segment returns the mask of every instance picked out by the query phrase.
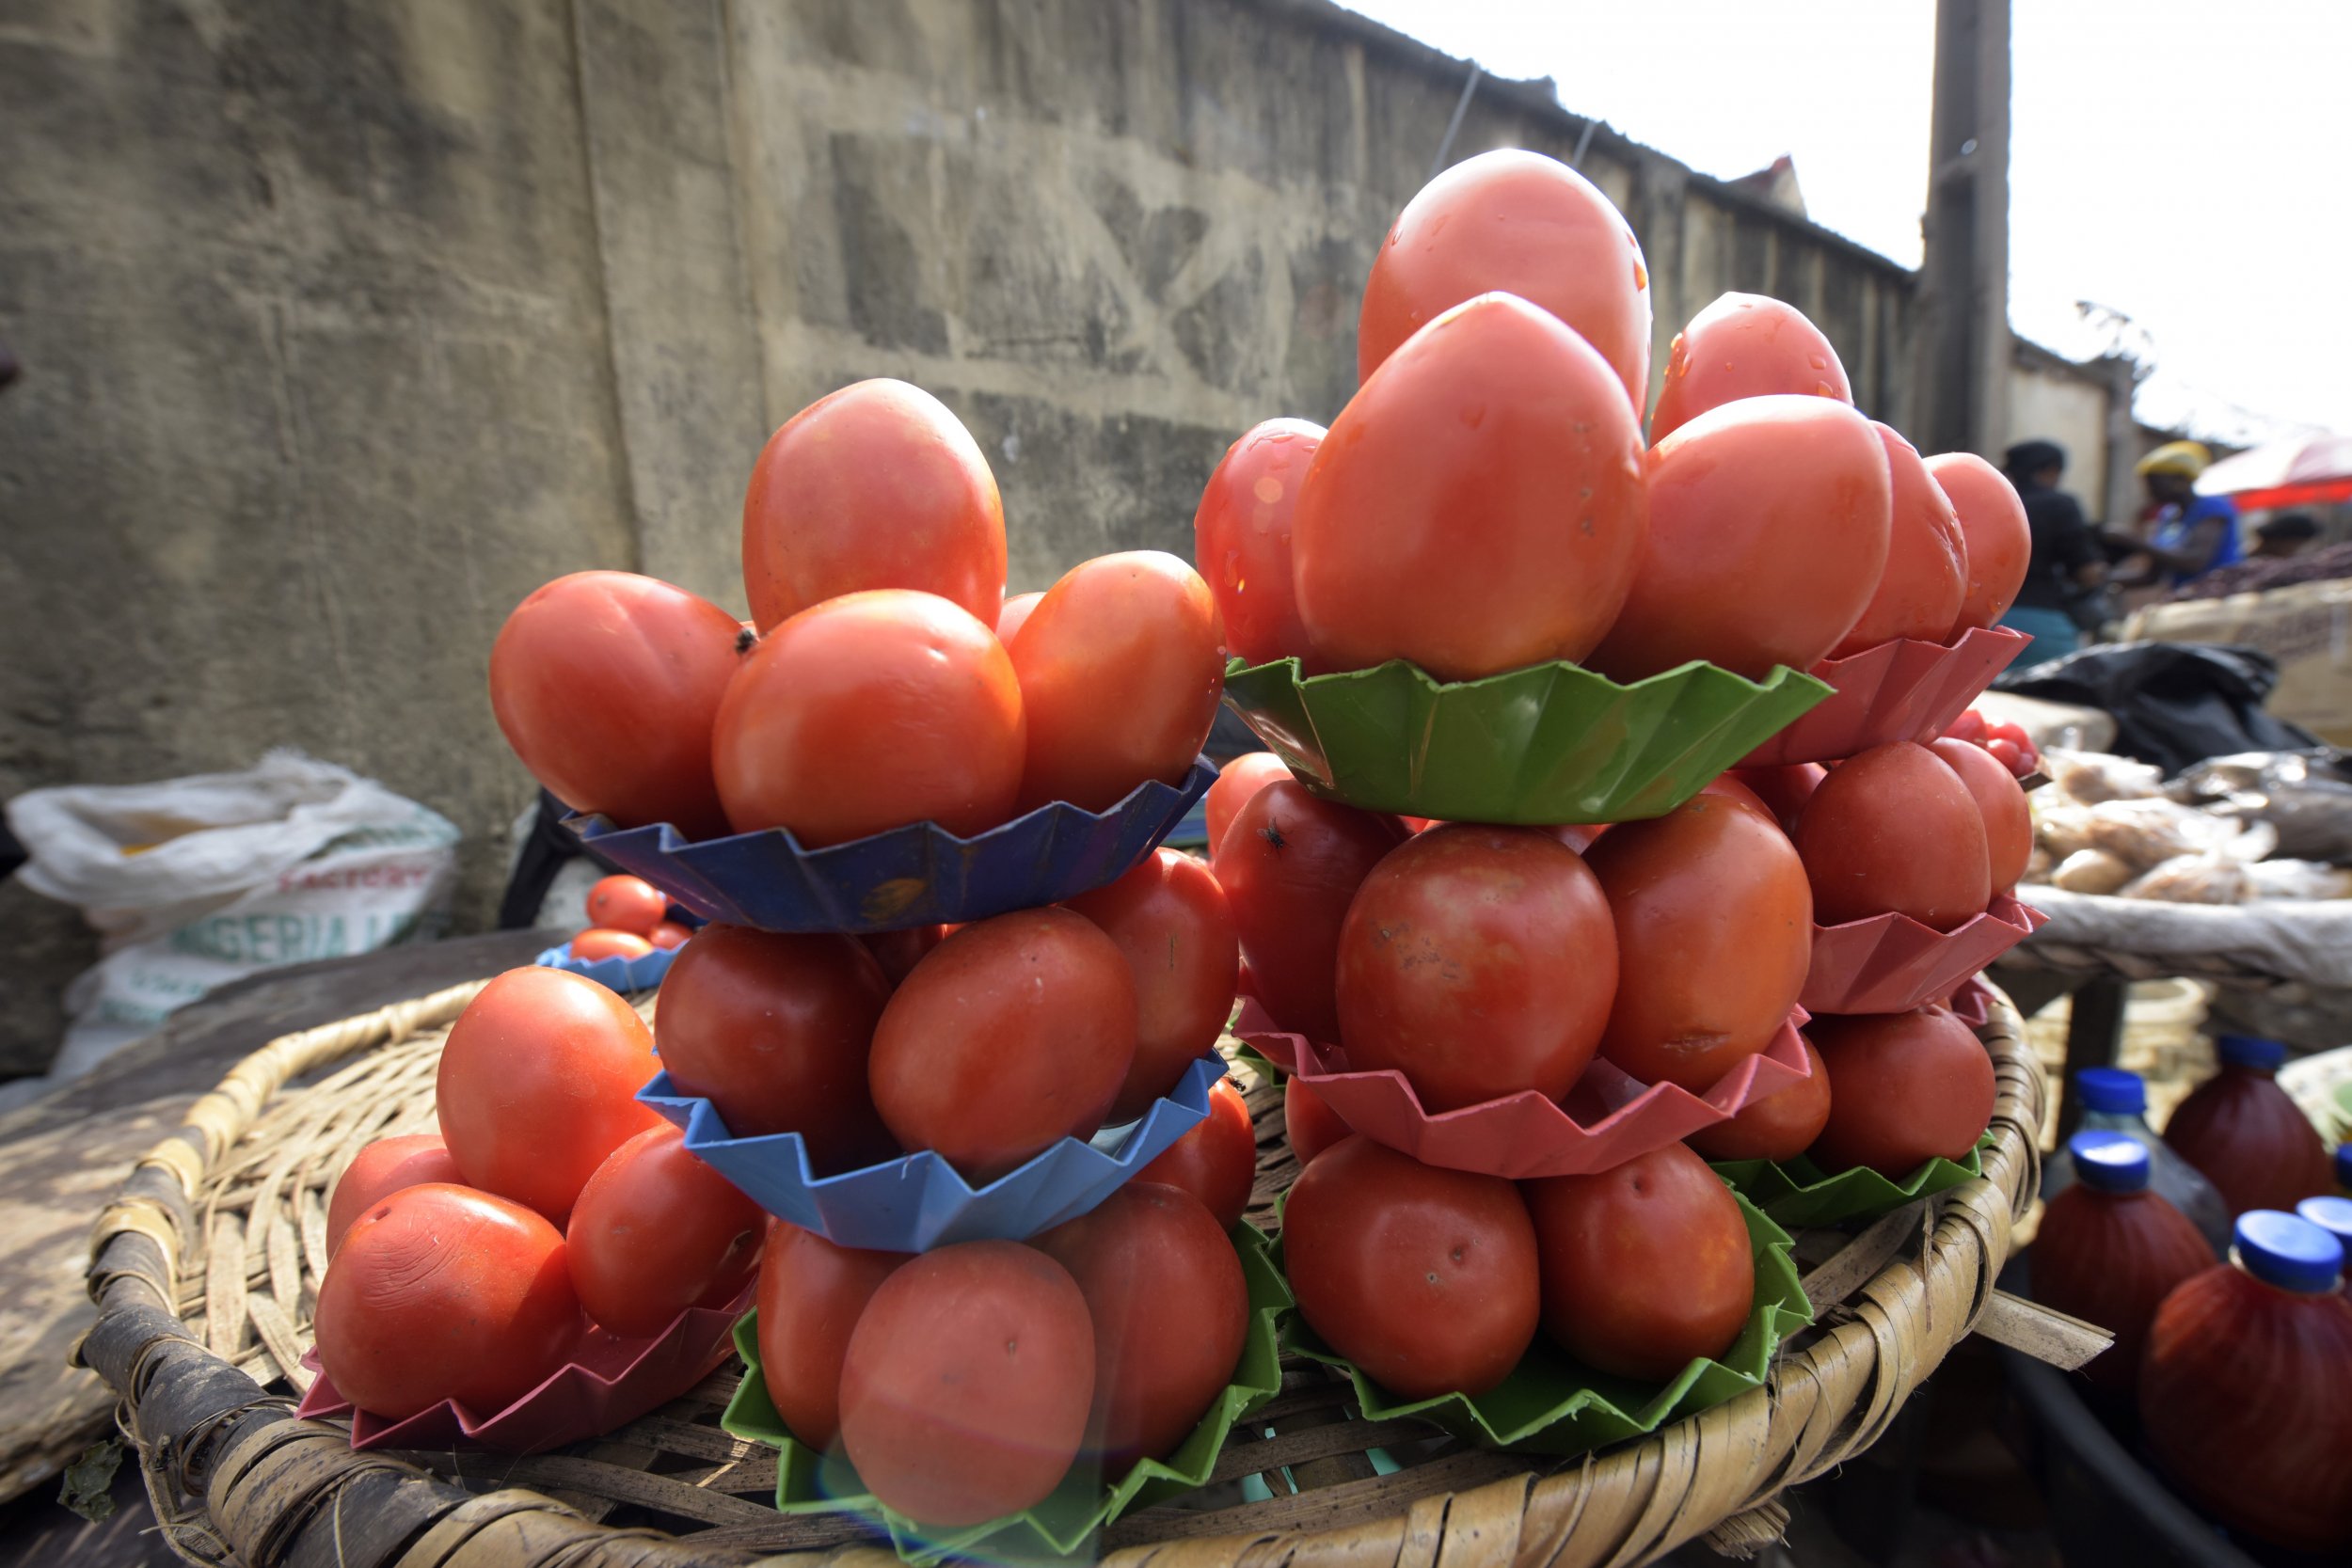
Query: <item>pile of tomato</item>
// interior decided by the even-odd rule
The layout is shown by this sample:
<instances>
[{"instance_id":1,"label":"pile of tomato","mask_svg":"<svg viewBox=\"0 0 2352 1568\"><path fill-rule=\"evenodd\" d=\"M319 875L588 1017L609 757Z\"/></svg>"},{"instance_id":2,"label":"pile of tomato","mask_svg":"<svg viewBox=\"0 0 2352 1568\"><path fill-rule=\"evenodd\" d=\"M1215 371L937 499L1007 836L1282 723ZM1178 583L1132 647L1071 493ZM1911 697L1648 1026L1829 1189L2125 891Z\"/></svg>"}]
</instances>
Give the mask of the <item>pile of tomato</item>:
<instances>
[{"instance_id":1,"label":"pile of tomato","mask_svg":"<svg viewBox=\"0 0 2352 1568\"><path fill-rule=\"evenodd\" d=\"M564 956L586 963L610 958L636 958L679 948L693 934L691 927L670 918L670 899L644 879L624 873L600 878L590 889L584 904L590 925L575 934L565 945Z\"/></svg>"}]
</instances>

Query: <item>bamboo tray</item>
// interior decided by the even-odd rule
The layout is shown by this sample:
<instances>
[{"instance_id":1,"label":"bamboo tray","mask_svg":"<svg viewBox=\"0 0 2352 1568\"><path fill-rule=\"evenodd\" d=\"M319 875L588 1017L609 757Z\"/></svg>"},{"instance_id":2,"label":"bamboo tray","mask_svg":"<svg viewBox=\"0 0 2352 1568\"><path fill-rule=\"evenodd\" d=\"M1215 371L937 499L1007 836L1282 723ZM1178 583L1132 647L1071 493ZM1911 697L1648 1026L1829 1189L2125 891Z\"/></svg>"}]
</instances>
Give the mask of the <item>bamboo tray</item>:
<instances>
[{"instance_id":1,"label":"bamboo tray","mask_svg":"<svg viewBox=\"0 0 2352 1568\"><path fill-rule=\"evenodd\" d=\"M723 1433L717 1418L741 1370L735 1361L667 1407L597 1441L531 1458L469 1451L353 1455L341 1427L292 1418L324 1246L324 1190L350 1153L374 1136L431 1125L434 1068L445 1028L481 987L474 983L268 1042L192 1108L183 1128L143 1158L96 1227L88 1280L100 1318L75 1354L115 1389L166 1542L187 1560L275 1568L319 1563L349 1568L680 1568L779 1556L794 1563L895 1561L850 1521L775 1514L773 1455ZM1981 1035L1996 1062L2000 1092L1979 1179L1848 1232L1804 1232L1797 1254L1818 1324L1785 1344L1767 1386L1642 1439L1577 1461L1532 1461L1469 1449L1415 1420L1364 1421L1333 1374L1294 1357L1252 1439L1230 1445L1203 1492L1117 1521L1100 1545L1112 1561L1216 1565L1278 1560L1300 1568L1379 1561L1635 1564L1695 1538L1741 1556L1777 1534L1788 1517L1774 1495L1846 1462L1880 1437L1912 1391L1973 1328L2069 1363L2096 1352L2097 1333L2042 1321L1993 1289L2015 1223L2036 1193L2044 1086L2013 1008L1997 997ZM1239 1069L1260 1134L1260 1173L1252 1217L1264 1223L1295 1167L1282 1138L1279 1092ZM1248 1476L1274 1494L1244 1501Z\"/></svg>"}]
</instances>

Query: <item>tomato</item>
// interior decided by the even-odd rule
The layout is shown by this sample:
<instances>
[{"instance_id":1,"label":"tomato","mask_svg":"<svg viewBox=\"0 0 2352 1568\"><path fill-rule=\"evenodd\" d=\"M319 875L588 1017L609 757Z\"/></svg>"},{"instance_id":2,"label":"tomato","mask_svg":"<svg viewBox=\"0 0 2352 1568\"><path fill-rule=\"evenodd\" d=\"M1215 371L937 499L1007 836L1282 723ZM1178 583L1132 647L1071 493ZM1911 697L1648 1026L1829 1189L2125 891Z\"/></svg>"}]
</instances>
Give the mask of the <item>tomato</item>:
<instances>
[{"instance_id":1,"label":"tomato","mask_svg":"<svg viewBox=\"0 0 2352 1568\"><path fill-rule=\"evenodd\" d=\"M649 956L656 949L646 938L630 932L595 927L576 933L568 944L569 955L576 959L592 962L610 958L633 958Z\"/></svg>"},{"instance_id":2,"label":"tomato","mask_svg":"<svg viewBox=\"0 0 2352 1568\"><path fill-rule=\"evenodd\" d=\"M1834 345L1801 311L1780 300L1756 294L1727 292L1697 313L1671 343L1669 360L1650 422L1650 439L1654 445L1702 414L1735 401L1772 395L1814 396L1851 405L1851 384Z\"/></svg>"},{"instance_id":3,"label":"tomato","mask_svg":"<svg viewBox=\"0 0 2352 1568\"><path fill-rule=\"evenodd\" d=\"M642 1132L612 1152L584 1185L565 1227L566 1259L579 1302L597 1324L623 1337L657 1336L689 1307L725 1308L754 1277L767 1218L755 1202L685 1148L682 1131L666 1124Z\"/></svg>"},{"instance_id":4,"label":"tomato","mask_svg":"<svg viewBox=\"0 0 2352 1568\"><path fill-rule=\"evenodd\" d=\"M657 1070L652 1036L633 1007L608 988L576 974L534 966L508 971L490 981L452 1026L438 1065L436 1093L439 1132L469 1185L526 1204L560 1226L589 1177L615 1148L661 1118L633 1097Z\"/></svg>"},{"instance_id":5,"label":"tomato","mask_svg":"<svg viewBox=\"0 0 2352 1568\"><path fill-rule=\"evenodd\" d=\"M1026 762L1019 794L1024 809L1067 800L1089 811L1105 811L1148 779L1181 784L1210 733L1223 687L1224 633L1214 597L1191 566L1162 551L1128 551L1082 562L1048 590L1009 649L1027 719Z\"/></svg>"},{"instance_id":6,"label":"tomato","mask_svg":"<svg viewBox=\"0 0 2352 1568\"><path fill-rule=\"evenodd\" d=\"M711 736L720 704L739 665L739 624L718 606L665 582L628 573L593 570L559 578L529 594L504 622L488 660L491 704L501 732L532 776L577 812L602 814L626 828L669 822L692 839L728 832L712 775Z\"/></svg>"},{"instance_id":7,"label":"tomato","mask_svg":"<svg viewBox=\"0 0 2352 1568\"><path fill-rule=\"evenodd\" d=\"M656 927L667 919L668 898L642 878L624 874L603 877L591 887L586 899L586 911L590 926L649 937Z\"/></svg>"},{"instance_id":8,"label":"tomato","mask_svg":"<svg viewBox=\"0 0 2352 1568\"><path fill-rule=\"evenodd\" d=\"M1828 927L1895 911L1946 932L1986 910L1992 892L1984 819L1970 790L1935 752L1908 742L1894 742L1866 751L1829 772L1804 809L1792 837L1812 885L1816 922Z\"/></svg>"},{"instance_id":9,"label":"tomato","mask_svg":"<svg viewBox=\"0 0 2352 1568\"><path fill-rule=\"evenodd\" d=\"M1134 1180L1168 1185L1185 1191L1204 1205L1221 1228L1239 1223L1250 1198L1255 1180L1257 1148L1254 1125L1242 1094L1229 1079L1220 1079L1212 1088L1207 1117L1138 1172Z\"/></svg>"},{"instance_id":10,"label":"tomato","mask_svg":"<svg viewBox=\"0 0 2352 1568\"><path fill-rule=\"evenodd\" d=\"M1653 309L1642 250L1630 226L1605 195L1567 165L1531 150L1498 150L1464 160L1436 176L1406 205L1383 242L1365 287L1357 340L1360 380L1367 381L1411 336L1448 309L1492 290L1515 293L1557 317L1597 350L1637 413L1647 398Z\"/></svg>"},{"instance_id":11,"label":"tomato","mask_svg":"<svg viewBox=\"0 0 2352 1568\"><path fill-rule=\"evenodd\" d=\"M2030 562L2030 531L2020 495L1999 469L1973 452L1948 452L1924 459L1924 467L1953 506L1963 537L1968 581L1959 616L1947 637L1994 625L2010 606L2022 585Z\"/></svg>"},{"instance_id":12,"label":"tomato","mask_svg":"<svg viewBox=\"0 0 2352 1568\"><path fill-rule=\"evenodd\" d=\"M1645 1083L1671 1082L1701 1094L1743 1059L1764 1049L1788 1021L1811 965L1813 902L1804 863L1783 832L1761 809L1702 794L1664 817L1616 825L1584 857L1606 896L1618 949L1618 985L1598 1051L1614 1065Z\"/></svg>"},{"instance_id":13,"label":"tomato","mask_svg":"<svg viewBox=\"0 0 2352 1568\"><path fill-rule=\"evenodd\" d=\"M1821 659L1867 605L1886 567L1891 493L1885 454L1869 422L1846 404L1826 398L1779 395L1746 399L1707 411L1665 438L1648 454L1649 523L1624 610L1590 658L1590 666L1622 683L1662 673L1696 657L1759 680L1779 664L1804 671Z\"/></svg>"},{"instance_id":14,"label":"tomato","mask_svg":"<svg viewBox=\"0 0 2352 1568\"><path fill-rule=\"evenodd\" d=\"M1223 764L1204 798L1208 855L1212 861L1228 827L1242 806L1260 789L1272 783L1293 777L1286 765L1271 752L1254 752L1238 756Z\"/></svg>"},{"instance_id":15,"label":"tomato","mask_svg":"<svg viewBox=\"0 0 2352 1568\"><path fill-rule=\"evenodd\" d=\"M694 933L693 928L682 924L665 920L656 925L646 939L656 950L674 950L683 945Z\"/></svg>"},{"instance_id":16,"label":"tomato","mask_svg":"<svg viewBox=\"0 0 2352 1568\"><path fill-rule=\"evenodd\" d=\"M1004 1240L955 1244L918 1256L896 1270L874 1292L850 1338L840 1386L840 1435L856 1472L880 1502L926 1524L951 1527L974 1524L1029 1508L1053 1492L1080 1450L1093 1398L1096 1346L1086 1297L1064 1267L1035 1248Z\"/></svg>"},{"instance_id":17,"label":"tomato","mask_svg":"<svg viewBox=\"0 0 2352 1568\"><path fill-rule=\"evenodd\" d=\"M1309 468L1293 527L1297 607L1319 662L1345 671L1405 657L1442 681L1469 680L1553 659L1581 659L1597 644L1625 602L1641 549L1646 514L1639 422L1607 361L1553 316L1512 294L1485 294L1443 312L1385 360L1338 416Z\"/></svg>"},{"instance_id":18,"label":"tomato","mask_svg":"<svg viewBox=\"0 0 2352 1568\"><path fill-rule=\"evenodd\" d=\"M1499 1177L1428 1166L1359 1134L1343 1139L1304 1168L1290 1190L1283 1215L1283 1260L1301 1314L1318 1336L1381 1386L1408 1401L1455 1391L1474 1396L1495 1386L1513 1370L1534 1338L1539 1314L1537 1239L1518 1188Z\"/></svg>"},{"instance_id":19,"label":"tomato","mask_svg":"<svg viewBox=\"0 0 2352 1568\"><path fill-rule=\"evenodd\" d=\"M919 590L946 597L990 627L997 621L1008 562L1000 494L981 451L955 415L930 394L902 381L874 378L840 388L803 409L771 435L755 465L743 504L742 571L755 623L762 632L826 599L874 589Z\"/></svg>"},{"instance_id":20,"label":"tomato","mask_svg":"<svg viewBox=\"0 0 2352 1568\"><path fill-rule=\"evenodd\" d=\"M1099 1128L1122 1087L1135 1053L1138 1015L1135 981L1119 945L1083 915L1047 907L965 925L917 963L888 1000L874 1034L868 1072L874 1103L902 1148L936 1149L977 1186L1000 1177L1066 1136L1088 1138Z\"/></svg>"},{"instance_id":21,"label":"tomato","mask_svg":"<svg viewBox=\"0 0 2352 1568\"><path fill-rule=\"evenodd\" d=\"M1339 938L1335 990L1342 1039L1352 1070L1403 1072L1428 1111L1444 1112L1529 1089L1557 1101L1577 1082L1599 1044L1619 983L1618 943L1601 885L1581 857L1540 829L1448 824L1416 836L1383 859L1357 891Z\"/></svg>"},{"instance_id":22,"label":"tomato","mask_svg":"<svg viewBox=\"0 0 2352 1568\"><path fill-rule=\"evenodd\" d=\"M1212 1050L1233 1008L1239 964L1238 942L1226 895L1206 865L1178 851L1161 848L1112 884L1067 900L1065 907L1089 919L1115 941L1129 964L1137 997L1138 1025L1133 1063L1106 1119L1114 1124L1136 1119L1175 1085L1194 1061Z\"/></svg>"},{"instance_id":23,"label":"tomato","mask_svg":"<svg viewBox=\"0 0 2352 1568\"><path fill-rule=\"evenodd\" d=\"M1730 773L1724 773L1701 787L1700 795L1724 800L1749 810L1761 820L1777 825L1777 816L1770 805L1750 786Z\"/></svg>"},{"instance_id":24,"label":"tomato","mask_svg":"<svg viewBox=\"0 0 2352 1568\"><path fill-rule=\"evenodd\" d=\"M1543 1326L1551 1338L1590 1367L1619 1376L1655 1383L1673 1377L1696 1357L1719 1357L1739 1338L1752 1312L1755 1288L1753 1247L1744 1220L1729 1190L1699 1156L1680 1144L1669 1144L1601 1173L1532 1180L1523 1187L1540 1259Z\"/></svg>"},{"instance_id":25,"label":"tomato","mask_svg":"<svg viewBox=\"0 0 2352 1568\"><path fill-rule=\"evenodd\" d=\"M427 1183L403 1189L365 1210L352 1224L320 1285L314 1323L320 1367L343 1397L377 1417L396 1421L451 1399L478 1418L501 1412L561 1366L580 1330L580 1310L566 1268L564 1238L547 1219L521 1205L457 1184Z\"/></svg>"},{"instance_id":26,"label":"tomato","mask_svg":"<svg viewBox=\"0 0 2352 1568\"><path fill-rule=\"evenodd\" d=\"M1748 787L1785 830L1789 832L1829 769L1817 762L1737 769L1730 775Z\"/></svg>"},{"instance_id":27,"label":"tomato","mask_svg":"<svg viewBox=\"0 0 2352 1568\"><path fill-rule=\"evenodd\" d=\"M1236 1251L1216 1219L1189 1193L1152 1181L1147 1171L1085 1215L1042 1233L1031 1244L1067 1268L1087 1300L1095 1343L1094 1390L1086 1447L1099 1454L1104 1481L1116 1482L1142 1457L1166 1457L1191 1434L1213 1402L1232 1381L1243 1350L1249 1316L1247 1286Z\"/></svg>"},{"instance_id":28,"label":"tomato","mask_svg":"<svg viewBox=\"0 0 2352 1568\"><path fill-rule=\"evenodd\" d=\"M425 1183L464 1184L464 1180L437 1132L382 1137L361 1148L337 1180L327 1207L326 1234L330 1259L355 1220L367 1208L397 1191Z\"/></svg>"},{"instance_id":29,"label":"tomato","mask_svg":"<svg viewBox=\"0 0 2352 1568\"><path fill-rule=\"evenodd\" d=\"M1223 620L1229 652L1254 665L1292 656L1307 657L1310 649L1296 609L1292 568L1292 526L1305 471L1326 434L1324 427L1301 420L1277 419L1255 425L1230 447L1206 485L1194 518L1196 562L1213 593Z\"/></svg>"},{"instance_id":30,"label":"tomato","mask_svg":"<svg viewBox=\"0 0 2352 1568\"><path fill-rule=\"evenodd\" d=\"M1888 549L1884 568L1866 607L1831 651L1830 657L1843 658L1883 642L1901 638L1944 642L1961 615L1970 581L1965 542L1952 502L1931 478L1915 448L1890 427L1873 422L1889 462L1892 497Z\"/></svg>"},{"instance_id":31,"label":"tomato","mask_svg":"<svg viewBox=\"0 0 2352 1568\"><path fill-rule=\"evenodd\" d=\"M1952 770L1970 793L1980 814L1988 847L1988 871L1991 888L1997 893L2012 890L2023 876L2033 847L2034 830L2026 797L2010 769L1984 749L1959 740L1936 739L1928 748Z\"/></svg>"},{"instance_id":32,"label":"tomato","mask_svg":"<svg viewBox=\"0 0 2352 1568\"><path fill-rule=\"evenodd\" d=\"M893 990L920 959L943 941L950 928L942 924L863 936L859 940L880 964Z\"/></svg>"},{"instance_id":33,"label":"tomato","mask_svg":"<svg viewBox=\"0 0 2352 1568\"><path fill-rule=\"evenodd\" d=\"M1994 738L1987 743L1986 751L2014 776L2022 777L2031 769L2038 758L2013 742L2004 738Z\"/></svg>"},{"instance_id":34,"label":"tomato","mask_svg":"<svg viewBox=\"0 0 2352 1568\"><path fill-rule=\"evenodd\" d=\"M718 714L711 755L729 819L739 832L783 826L809 847L846 842L913 822L934 821L951 833L968 837L1006 821L1016 808L1026 736L1021 690L1010 660L990 628L940 596L892 589L831 599L773 628L742 664Z\"/></svg>"},{"instance_id":35,"label":"tomato","mask_svg":"<svg viewBox=\"0 0 2352 1568\"><path fill-rule=\"evenodd\" d=\"M1944 737L1962 740L1979 746L1986 744L1990 736L1987 721L1979 710L1970 709L1965 711L1947 728Z\"/></svg>"},{"instance_id":36,"label":"tomato","mask_svg":"<svg viewBox=\"0 0 2352 1568\"><path fill-rule=\"evenodd\" d=\"M771 1401L790 1432L805 1448L822 1453L833 1446L839 1430L842 1370L851 1334L874 1292L912 1255L847 1248L781 1219L771 1219L756 1281L757 1337L763 1380Z\"/></svg>"},{"instance_id":37,"label":"tomato","mask_svg":"<svg viewBox=\"0 0 2352 1568\"><path fill-rule=\"evenodd\" d=\"M1835 1085L1828 1119L1809 1152L1815 1163L1831 1173L1864 1164L1899 1180L1931 1158L1963 1161L1988 1125L1995 1102L1996 1082L1990 1056L1966 1025L1944 1008L1931 1007L1905 1014L1816 1018L1809 1028L1813 1040Z\"/></svg>"},{"instance_id":38,"label":"tomato","mask_svg":"<svg viewBox=\"0 0 2352 1568\"><path fill-rule=\"evenodd\" d=\"M1037 591L1007 598L995 623L995 628L999 641L1008 646L1043 597L1043 592Z\"/></svg>"},{"instance_id":39,"label":"tomato","mask_svg":"<svg viewBox=\"0 0 2352 1568\"><path fill-rule=\"evenodd\" d=\"M1301 1167L1312 1161L1316 1156L1351 1134L1352 1130L1311 1085L1294 1077L1284 1086L1283 1111L1285 1134L1297 1163Z\"/></svg>"},{"instance_id":40,"label":"tomato","mask_svg":"<svg viewBox=\"0 0 2352 1568\"><path fill-rule=\"evenodd\" d=\"M1819 1051L1801 1036L1811 1074L1806 1080L1750 1102L1727 1121L1691 1133L1685 1141L1693 1149L1709 1161L1768 1160L1786 1161L1800 1155L1812 1145L1827 1121L1832 1102L1832 1083Z\"/></svg>"},{"instance_id":41,"label":"tomato","mask_svg":"<svg viewBox=\"0 0 2352 1568\"><path fill-rule=\"evenodd\" d=\"M775 933L715 923L677 956L664 980L653 1030L656 1047L677 1092L708 1099L731 1135L739 1138L800 1132L816 1170L830 1174L891 1159L898 1150L869 1098L867 1065L870 1041L891 988L880 966L855 939L838 935Z\"/></svg>"},{"instance_id":42,"label":"tomato","mask_svg":"<svg viewBox=\"0 0 2352 1568\"><path fill-rule=\"evenodd\" d=\"M1229 827L1216 873L1225 891L1257 999L1281 1026L1327 1044L1340 1038L1333 986L1341 927L1356 891L1377 862L1407 836L1394 818L1320 800L1294 780L1277 780L1244 802Z\"/></svg>"}]
</instances>

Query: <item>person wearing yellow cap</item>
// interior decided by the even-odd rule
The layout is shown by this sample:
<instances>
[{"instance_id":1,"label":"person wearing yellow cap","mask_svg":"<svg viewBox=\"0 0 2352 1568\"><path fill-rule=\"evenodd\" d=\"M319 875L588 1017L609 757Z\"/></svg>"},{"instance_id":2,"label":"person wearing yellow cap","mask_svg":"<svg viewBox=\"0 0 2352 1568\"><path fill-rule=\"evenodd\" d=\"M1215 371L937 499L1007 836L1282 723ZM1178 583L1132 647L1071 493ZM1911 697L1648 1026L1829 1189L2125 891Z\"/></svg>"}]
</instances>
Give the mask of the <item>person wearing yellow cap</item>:
<instances>
[{"instance_id":1,"label":"person wearing yellow cap","mask_svg":"<svg viewBox=\"0 0 2352 1568\"><path fill-rule=\"evenodd\" d=\"M2175 589L2215 569L2238 562L2245 555L2237 509L2227 497L2197 495L2194 482L2213 461L2206 446L2192 440L2175 440L2156 447L2136 465L2150 501L2144 536L2137 543L2137 552L2148 560L2148 566L2117 578L2125 583L2147 583L2161 578Z\"/></svg>"}]
</instances>

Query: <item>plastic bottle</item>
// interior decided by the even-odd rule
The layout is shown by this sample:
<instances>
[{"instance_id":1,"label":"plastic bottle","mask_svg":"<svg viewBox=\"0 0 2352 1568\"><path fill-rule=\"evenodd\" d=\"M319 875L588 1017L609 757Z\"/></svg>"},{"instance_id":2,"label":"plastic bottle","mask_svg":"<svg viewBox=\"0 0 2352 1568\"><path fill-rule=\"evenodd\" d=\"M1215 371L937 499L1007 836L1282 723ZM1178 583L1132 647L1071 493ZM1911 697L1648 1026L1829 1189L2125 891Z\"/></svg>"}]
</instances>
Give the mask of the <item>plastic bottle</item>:
<instances>
[{"instance_id":1,"label":"plastic bottle","mask_svg":"<svg viewBox=\"0 0 2352 1568\"><path fill-rule=\"evenodd\" d=\"M2150 1451L2181 1491L2223 1523L2271 1544L2316 1554L2352 1548L2352 1298L2339 1292L2344 1252L2331 1234L2291 1213L2253 1210L2237 1220L2235 1265L2211 1269L2180 1285L2160 1306L2151 1325L2139 1378L2139 1408Z\"/></svg>"},{"instance_id":2,"label":"plastic bottle","mask_svg":"<svg viewBox=\"0 0 2352 1568\"><path fill-rule=\"evenodd\" d=\"M2329 1232L2344 1249L2348 1259L2352 1259L2352 1197L2324 1196L2304 1199L2296 1208L2297 1215ZM2348 1272L2341 1287L2348 1292L2352 1292L2352 1270Z\"/></svg>"},{"instance_id":3,"label":"plastic bottle","mask_svg":"<svg viewBox=\"0 0 2352 1568\"><path fill-rule=\"evenodd\" d=\"M2352 1141L2338 1146L2334 1153L2333 1163L2336 1184L2342 1196L2352 1196Z\"/></svg>"},{"instance_id":4,"label":"plastic bottle","mask_svg":"<svg viewBox=\"0 0 2352 1568\"><path fill-rule=\"evenodd\" d=\"M2169 1148L2146 1122L2146 1087L2138 1074L2118 1068L2089 1068L2075 1073L2074 1086L2083 1114L2077 1131L2120 1132L2146 1147L2152 1166L2147 1184L2188 1218L2207 1241L2210 1260L2226 1259L2232 1239L2232 1215L2220 1194L2195 1168ZM2074 1181L2074 1165L2069 1159L2050 1159L2043 1166L2042 1196L2046 1203Z\"/></svg>"},{"instance_id":5,"label":"plastic bottle","mask_svg":"<svg viewBox=\"0 0 2352 1568\"><path fill-rule=\"evenodd\" d=\"M2179 1284L2215 1267L2214 1253L2196 1227L2164 1196L2150 1189L2152 1160L2150 1148L2124 1132L2079 1131L2069 1140L2067 1155L2077 1178L2046 1205L2032 1250L2032 1294L2042 1304L2111 1330L2116 1342L2083 1369L2096 1385L2128 1394L2136 1384L2149 1326L2160 1304Z\"/></svg>"},{"instance_id":6,"label":"plastic bottle","mask_svg":"<svg viewBox=\"0 0 2352 1568\"><path fill-rule=\"evenodd\" d=\"M2216 1186L2234 1216L2254 1210L2292 1211L2302 1198L2328 1193L2332 1184L2329 1158L2315 1128L2290 1096L2275 1084L2275 1074L2285 1059L2285 1047L2276 1040L2225 1034L2216 1043L2221 1070L2192 1092L2174 1111L2164 1131L2164 1142Z\"/></svg>"}]
</instances>

